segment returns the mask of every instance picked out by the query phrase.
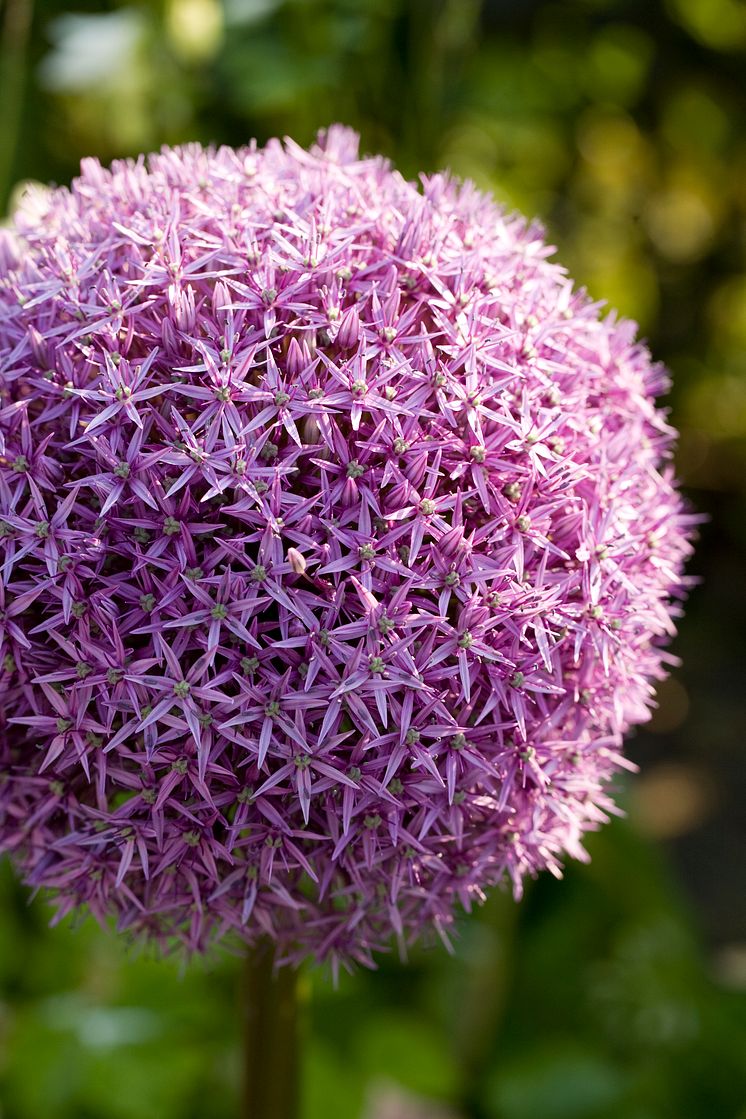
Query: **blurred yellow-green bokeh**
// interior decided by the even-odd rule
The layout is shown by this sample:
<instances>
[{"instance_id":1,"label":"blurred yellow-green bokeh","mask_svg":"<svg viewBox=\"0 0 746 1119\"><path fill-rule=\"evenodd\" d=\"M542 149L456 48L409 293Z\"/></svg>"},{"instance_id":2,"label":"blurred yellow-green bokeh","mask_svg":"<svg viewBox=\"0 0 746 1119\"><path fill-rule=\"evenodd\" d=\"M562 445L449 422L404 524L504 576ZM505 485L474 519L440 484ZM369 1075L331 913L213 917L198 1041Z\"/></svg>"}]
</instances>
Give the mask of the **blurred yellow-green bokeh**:
<instances>
[{"instance_id":1,"label":"blurred yellow-green bokeh","mask_svg":"<svg viewBox=\"0 0 746 1119\"><path fill-rule=\"evenodd\" d=\"M740 0L112 0L0 0L0 210L6 214L29 182L68 182L84 154L110 159L188 140L235 144L285 133L306 144L320 127L340 119L361 131L363 149L382 151L411 177L446 166L493 192L507 206L541 218L570 273L596 297L632 317L673 376L671 411L682 436L677 464L693 505L709 515L693 567L701 579L675 645L684 665L661 688L654 722L628 744L642 771L620 794L629 815L590 840L591 866L569 866L565 882L539 881L520 906L500 895L462 926L455 959L436 949L419 951L406 967L386 960L378 973L345 977L335 993L323 972L303 976L307 1033L304 1119L746 1119L746 881L744 877L746 536L746 3ZM226 1119L236 1113L239 1076L235 961L220 954L181 973L177 964L138 957L89 922L50 930L43 899L31 903L5 863L0 868L0 1119Z\"/></svg>"}]
</instances>

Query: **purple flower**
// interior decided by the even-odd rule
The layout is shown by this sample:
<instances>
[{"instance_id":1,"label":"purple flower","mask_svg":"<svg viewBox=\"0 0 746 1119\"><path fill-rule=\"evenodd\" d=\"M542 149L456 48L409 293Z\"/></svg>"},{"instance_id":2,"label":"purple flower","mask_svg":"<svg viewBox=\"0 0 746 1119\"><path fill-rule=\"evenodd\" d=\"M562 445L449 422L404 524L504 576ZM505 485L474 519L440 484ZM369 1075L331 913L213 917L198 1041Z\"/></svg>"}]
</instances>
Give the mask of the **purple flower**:
<instances>
[{"instance_id":1,"label":"purple flower","mask_svg":"<svg viewBox=\"0 0 746 1119\"><path fill-rule=\"evenodd\" d=\"M627 727L645 720L687 579L681 575L692 529L671 475L672 431L654 401L667 384L628 322L606 316L552 264L539 228L507 215L472 187L435 175L419 191L379 159L358 159L354 134L333 127L311 151L273 141L263 148L205 150L195 144L106 169L87 159L78 180L19 211L0 251L0 837L30 885L52 890L61 915L80 905L123 928L200 951L225 934L273 937L285 961L306 956L365 964L396 935L402 947L430 929L446 940L456 906L469 908L489 886L508 880L519 897L523 877L585 855L581 838L615 811L608 790Z\"/></svg>"}]
</instances>

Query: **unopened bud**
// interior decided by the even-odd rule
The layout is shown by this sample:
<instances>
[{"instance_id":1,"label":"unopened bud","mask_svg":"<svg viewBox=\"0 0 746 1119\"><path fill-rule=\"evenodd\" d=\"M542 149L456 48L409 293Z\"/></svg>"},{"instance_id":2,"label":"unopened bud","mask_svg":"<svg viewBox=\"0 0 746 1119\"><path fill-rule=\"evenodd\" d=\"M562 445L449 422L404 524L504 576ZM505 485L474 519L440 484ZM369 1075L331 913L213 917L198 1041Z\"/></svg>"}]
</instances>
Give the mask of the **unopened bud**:
<instances>
[{"instance_id":1,"label":"unopened bud","mask_svg":"<svg viewBox=\"0 0 746 1119\"><path fill-rule=\"evenodd\" d=\"M360 337L361 329L359 316L357 308L353 305L346 311L342 317L336 339L337 344L344 349L350 349L357 345Z\"/></svg>"},{"instance_id":2,"label":"unopened bud","mask_svg":"<svg viewBox=\"0 0 746 1119\"><path fill-rule=\"evenodd\" d=\"M310 363L311 357L307 344L304 340L300 342L294 337L290 342L287 353L286 360L286 372L292 377L298 376Z\"/></svg>"},{"instance_id":3,"label":"unopened bud","mask_svg":"<svg viewBox=\"0 0 746 1119\"><path fill-rule=\"evenodd\" d=\"M215 317L221 324L225 323L227 316L226 312L227 308L230 303L230 296L227 288L225 284L222 280L218 280L215 285L212 295L212 310Z\"/></svg>"},{"instance_id":4,"label":"unopened bud","mask_svg":"<svg viewBox=\"0 0 746 1119\"><path fill-rule=\"evenodd\" d=\"M293 547L290 547L287 552L287 560L294 573L301 576L305 573L307 564L305 559L299 551Z\"/></svg>"}]
</instances>

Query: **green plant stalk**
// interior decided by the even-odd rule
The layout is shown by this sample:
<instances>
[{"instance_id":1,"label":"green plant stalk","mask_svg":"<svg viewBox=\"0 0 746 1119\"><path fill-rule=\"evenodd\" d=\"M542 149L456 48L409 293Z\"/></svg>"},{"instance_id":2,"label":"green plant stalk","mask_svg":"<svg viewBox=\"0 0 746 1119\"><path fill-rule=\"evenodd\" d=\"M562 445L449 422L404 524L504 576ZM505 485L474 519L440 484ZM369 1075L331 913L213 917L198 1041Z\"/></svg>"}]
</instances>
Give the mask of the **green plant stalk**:
<instances>
[{"instance_id":1,"label":"green plant stalk","mask_svg":"<svg viewBox=\"0 0 746 1119\"><path fill-rule=\"evenodd\" d=\"M24 91L27 48L31 26L33 5L32 0L5 0L5 4L0 3L0 16L2 23L0 30L0 103L3 114L3 136L0 140L0 218L4 215L12 183L13 168L23 112Z\"/></svg>"},{"instance_id":2,"label":"green plant stalk","mask_svg":"<svg viewBox=\"0 0 746 1119\"><path fill-rule=\"evenodd\" d=\"M245 966L243 998L243 1068L244 1078L242 1119L299 1119L300 1111L298 980L296 971L288 966L274 970L274 953L271 944L265 941L249 951Z\"/></svg>"}]
</instances>

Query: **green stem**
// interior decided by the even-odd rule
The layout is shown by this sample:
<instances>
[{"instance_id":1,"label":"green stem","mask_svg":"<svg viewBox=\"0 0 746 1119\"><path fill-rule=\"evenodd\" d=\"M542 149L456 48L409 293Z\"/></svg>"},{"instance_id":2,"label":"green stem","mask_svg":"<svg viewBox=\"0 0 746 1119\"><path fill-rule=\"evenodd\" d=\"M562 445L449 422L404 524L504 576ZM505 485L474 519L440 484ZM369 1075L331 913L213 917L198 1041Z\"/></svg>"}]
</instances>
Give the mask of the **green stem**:
<instances>
[{"instance_id":1,"label":"green stem","mask_svg":"<svg viewBox=\"0 0 746 1119\"><path fill-rule=\"evenodd\" d=\"M4 15L0 32L0 104L3 108L4 137L0 143L0 217L4 213L12 183L13 171L23 112L26 58L32 18L33 0L5 0Z\"/></svg>"},{"instance_id":2,"label":"green stem","mask_svg":"<svg viewBox=\"0 0 746 1119\"><path fill-rule=\"evenodd\" d=\"M298 1119L300 1112L297 974L290 966L274 971L274 954L271 944L264 942L249 951L246 962L243 997L244 1031L244 1074L243 1119Z\"/></svg>"},{"instance_id":3,"label":"green stem","mask_svg":"<svg viewBox=\"0 0 746 1119\"><path fill-rule=\"evenodd\" d=\"M486 1119L485 1082L493 1069L495 1054L499 1048L515 961L515 946L520 910L509 893L495 890L474 923L470 951L462 954L459 961L461 976L461 1005L454 1036L454 1044L460 1072L459 1111L473 1119Z\"/></svg>"}]
</instances>

